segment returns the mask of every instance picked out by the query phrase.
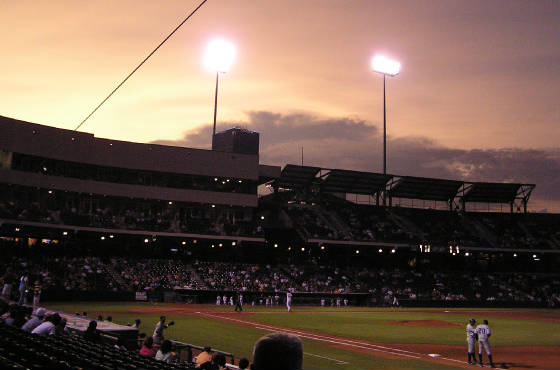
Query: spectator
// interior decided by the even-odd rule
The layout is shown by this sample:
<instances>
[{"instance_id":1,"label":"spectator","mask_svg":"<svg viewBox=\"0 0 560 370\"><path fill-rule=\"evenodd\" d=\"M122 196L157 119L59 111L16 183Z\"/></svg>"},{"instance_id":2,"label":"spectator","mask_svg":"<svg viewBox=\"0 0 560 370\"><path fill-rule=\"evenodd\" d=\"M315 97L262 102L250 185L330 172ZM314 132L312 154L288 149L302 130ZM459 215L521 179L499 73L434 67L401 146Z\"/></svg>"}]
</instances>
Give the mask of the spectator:
<instances>
[{"instance_id":1,"label":"spectator","mask_svg":"<svg viewBox=\"0 0 560 370\"><path fill-rule=\"evenodd\" d=\"M204 348L204 349L195 359L195 361L196 367L201 368L203 364L207 363L212 361L212 352L211 347L208 346Z\"/></svg>"},{"instance_id":2,"label":"spectator","mask_svg":"<svg viewBox=\"0 0 560 370\"><path fill-rule=\"evenodd\" d=\"M27 332L31 332L32 331L43 322L46 311L44 308L39 308L35 313L21 328L23 330Z\"/></svg>"},{"instance_id":3,"label":"spectator","mask_svg":"<svg viewBox=\"0 0 560 370\"><path fill-rule=\"evenodd\" d=\"M255 344L253 355L253 361L252 370L301 370L303 359L303 349L301 341L297 336L285 333L271 333L260 338Z\"/></svg>"},{"instance_id":4,"label":"spectator","mask_svg":"<svg viewBox=\"0 0 560 370\"><path fill-rule=\"evenodd\" d=\"M157 352L154 359L159 360L167 363L171 363L174 358L174 354L172 351L172 344L170 340L164 340L160 348Z\"/></svg>"},{"instance_id":5,"label":"spectator","mask_svg":"<svg viewBox=\"0 0 560 370\"><path fill-rule=\"evenodd\" d=\"M99 342L101 338L100 335L99 331L97 329L97 323L95 320L91 320L93 321L90 321L88 327L85 332L83 337L87 340L94 342Z\"/></svg>"},{"instance_id":6,"label":"spectator","mask_svg":"<svg viewBox=\"0 0 560 370\"><path fill-rule=\"evenodd\" d=\"M29 279L26 272L24 272L22 276L19 279L19 284L18 289L19 295L18 304L22 306L25 302L28 284Z\"/></svg>"},{"instance_id":7,"label":"spectator","mask_svg":"<svg viewBox=\"0 0 560 370\"><path fill-rule=\"evenodd\" d=\"M137 339L137 348L141 348L146 338L146 333L139 333Z\"/></svg>"},{"instance_id":8,"label":"spectator","mask_svg":"<svg viewBox=\"0 0 560 370\"><path fill-rule=\"evenodd\" d=\"M56 326L60 324L61 319L59 315L56 313L55 314L48 317L47 317L46 321L36 327L31 333L32 334L36 334L42 336L53 335L55 334Z\"/></svg>"},{"instance_id":9,"label":"spectator","mask_svg":"<svg viewBox=\"0 0 560 370\"><path fill-rule=\"evenodd\" d=\"M14 326L15 324L16 318L18 314L18 306L15 304L11 304L8 309L7 313L3 315L4 323L9 326Z\"/></svg>"},{"instance_id":10,"label":"spectator","mask_svg":"<svg viewBox=\"0 0 560 370\"><path fill-rule=\"evenodd\" d=\"M2 291L2 296L8 300L10 300L13 287L13 284L16 279L16 277L12 271L12 267L8 267L2 279L4 283Z\"/></svg>"},{"instance_id":11,"label":"spectator","mask_svg":"<svg viewBox=\"0 0 560 370\"><path fill-rule=\"evenodd\" d=\"M153 337L146 337L146 338L139 352L140 355L146 357L154 357L156 354L155 350L153 347Z\"/></svg>"},{"instance_id":12,"label":"spectator","mask_svg":"<svg viewBox=\"0 0 560 370\"><path fill-rule=\"evenodd\" d=\"M38 306L40 302L41 290L41 286L39 281L37 279L34 284L33 291L33 307L34 307Z\"/></svg>"},{"instance_id":13,"label":"spectator","mask_svg":"<svg viewBox=\"0 0 560 370\"><path fill-rule=\"evenodd\" d=\"M66 335L68 332L68 328L66 327L67 323L67 321L64 317L63 320L62 318L57 326L56 324L55 331L55 335L61 336L62 335Z\"/></svg>"},{"instance_id":14,"label":"spectator","mask_svg":"<svg viewBox=\"0 0 560 370\"><path fill-rule=\"evenodd\" d=\"M212 358L212 360L213 368L219 370L225 370L226 368L226 359L223 353L216 353Z\"/></svg>"},{"instance_id":15,"label":"spectator","mask_svg":"<svg viewBox=\"0 0 560 370\"><path fill-rule=\"evenodd\" d=\"M239 369L243 370L248 368L249 364L249 363L248 359L244 358L243 358L239 360L239 364L238 365Z\"/></svg>"},{"instance_id":16,"label":"spectator","mask_svg":"<svg viewBox=\"0 0 560 370\"><path fill-rule=\"evenodd\" d=\"M119 336L116 343L115 342L114 348L118 350L126 351L127 349L125 345L124 346L124 341L123 337Z\"/></svg>"}]
</instances>

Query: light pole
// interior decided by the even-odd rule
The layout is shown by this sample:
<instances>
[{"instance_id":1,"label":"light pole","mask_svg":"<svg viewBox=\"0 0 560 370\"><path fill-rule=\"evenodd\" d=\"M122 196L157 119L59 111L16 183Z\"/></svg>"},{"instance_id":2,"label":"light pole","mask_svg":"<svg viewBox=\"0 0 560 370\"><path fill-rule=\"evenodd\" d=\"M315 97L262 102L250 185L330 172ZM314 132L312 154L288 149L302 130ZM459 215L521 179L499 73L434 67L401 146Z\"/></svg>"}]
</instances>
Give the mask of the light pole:
<instances>
[{"instance_id":1,"label":"light pole","mask_svg":"<svg viewBox=\"0 0 560 370\"><path fill-rule=\"evenodd\" d=\"M217 109L218 93L219 77L220 73L224 74L228 72L235 58L236 52L235 47L231 42L221 39L215 39L210 42L207 47L204 59L204 63L207 69L216 72L216 76L215 97L212 142L212 149L214 146L214 137L216 133L216 125Z\"/></svg>"},{"instance_id":2,"label":"light pole","mask_svg":"<svg viewBox=\"0 0 560 370\"><path fill-rule=\"evenodd\" d=\"M377 55L372 58L371 63L372 70L379 73L383 74L383 174L386 174L386 76L394 77L400 72L401 66L399 62L392 60L380 55Z\"/></svg>"}]
</instances>

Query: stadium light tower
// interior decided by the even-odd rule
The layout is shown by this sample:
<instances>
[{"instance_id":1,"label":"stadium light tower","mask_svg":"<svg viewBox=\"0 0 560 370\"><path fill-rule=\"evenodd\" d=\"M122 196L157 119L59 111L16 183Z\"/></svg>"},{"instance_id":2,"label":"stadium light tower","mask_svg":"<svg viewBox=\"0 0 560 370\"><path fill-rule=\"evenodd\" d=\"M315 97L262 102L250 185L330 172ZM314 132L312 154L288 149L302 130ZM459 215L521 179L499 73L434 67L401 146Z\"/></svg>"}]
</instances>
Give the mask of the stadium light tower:
<instances>
[{"instance_id":1,"label":"stadium light tower","mask_svg":"<svg viewBox=\"0 0 560 370\"><path fill-rule=\"evenodd\" d=\"M216 79L215 98L212 143L213 148L214 137L216 133L217 101L218 97L218 91L219 75L227 73L232 65L235 58L236 52L235 46L229 41L222 39L213 39L208 45L204 59L204 63L207 69L216 72Z\"/></svg>"},{"instance_id":2,"label":"stadium light tower","mask_svg":"<svg viewBox=\"0 0 560 370\"><path fill-rule=\"evenodd\" d=\"M386 174L386 76L394 77L399 73L401 69L401 65L399 62L392 60L380 55L377 55L372 58L371 63L372 70L379 73L383 74L383 174Z\"/></svg>"}]
</instances>

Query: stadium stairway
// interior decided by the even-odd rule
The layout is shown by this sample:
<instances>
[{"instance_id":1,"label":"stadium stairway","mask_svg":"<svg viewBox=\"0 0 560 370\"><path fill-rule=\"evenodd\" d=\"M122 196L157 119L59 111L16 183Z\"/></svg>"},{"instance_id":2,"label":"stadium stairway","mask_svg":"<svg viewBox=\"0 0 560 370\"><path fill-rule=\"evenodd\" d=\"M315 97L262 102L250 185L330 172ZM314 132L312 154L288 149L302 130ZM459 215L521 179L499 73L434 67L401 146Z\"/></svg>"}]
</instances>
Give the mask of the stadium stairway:
<instances>
[{"instance_id":1,"label":"stadium stairway","mask_svg":"<svg viewBox=\"0 0 560 370\"><path fill-rule=\"evenodd\" d=\"M390 220L400 228L405 231L407 235L416 237L420 240L425 240L428 234L420 229L414 222L409 220L404 217L399 215L395 212L388 208L387 211Z\"/></svg>"},{"instance_id":2,"label":"stadium stairway","mask_svg":"<svg viewBox=\"0 0 560 370\"><path fill-rule=\"evenodd\" d=\"M115 261L112 258L110 266L109 264L105 264L105 269L106 271L118 285L121 289L119 290L125 291L129 290L130 286L125 282L121 276L114 268Z\"/></svg>"},{"instance_id":3,"label":"stadium stairway","mask_svg":"<svg viewBox=\"0 0 560 370\"><path fill-rule=\"evenodd\" d=\"M193 280L200 288L198 289L209 289L208 285L206 283L203 279L201 279L196 270L196 269L193 268L191 264L186 264L185 267L188 273L189 272L190 272L191 280Z\"/></svg>"},{"instance_id":4,"label":"stadium stairway","mask_svg":"<svg viewBox=\"0 0 560 370\"><path fill-rule=\"evenodd\" d=\"M343 234L342 237L343 239L347 240L351 239L352 235L351 231L348 225L347 226L344 222L336 212L332 210L324 210L322 211L325 213L325 217ZM339 240L341 238L340 234L339 236Z\"/></svg>"},{"instance_id":5,"label":"stadium stairway","mask_svg":"<svg viewBox=\"0 0 560 370\"><path fill-rule=\"evenodd\" d=\"M485 241L488 245L494 246L498 243L497 237L480 222L470 217L463 217L462 219L464 226L466 230L472 230L473 233L478 235L481 239L481 240Z\"/></svg>"}]
</instances>

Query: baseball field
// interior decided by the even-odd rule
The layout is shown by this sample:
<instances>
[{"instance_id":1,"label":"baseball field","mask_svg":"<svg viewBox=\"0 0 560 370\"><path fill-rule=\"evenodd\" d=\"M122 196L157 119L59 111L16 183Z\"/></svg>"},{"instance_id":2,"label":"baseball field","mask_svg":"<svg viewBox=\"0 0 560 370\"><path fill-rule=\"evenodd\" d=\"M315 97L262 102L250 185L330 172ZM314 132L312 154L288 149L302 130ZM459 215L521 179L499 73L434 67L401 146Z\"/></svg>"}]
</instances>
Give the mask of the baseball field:
<instances>
[{"instance_id":1,"label":"baseball field","mask_svg":"<svg viewBox=\"0 0 560 370\"><path fill-rule=\"evenodd\" d=\"M251 359L253 345L258 338L273 331L286 331L297 335L302 339L304 347L304 370L318 369L397 369L401 370L424 369L454 369L475 368L466 363L466 340L465 327L471 316L481 323L483 319L488 319L492 332L490 340L494 362L498 368L525 369L560 369L560 311L538 309L455 309L433 308L428 309L386 308L348 308L295 306L289 314L284 307L255 307L245 306L243 313L233 312L233 307L226 306L155 303L59 303L45 304L48 308L70 313L87 311L89 317L112 315L114 322L121 324L133 323L136 318L143 320L139 331L151 335L160 315L165 315L176 324L165 331L165 337L200 346L209 345L216 349L235 354L236 359L244 357ZM484 365L488 366L486 354Z\"/></svg>"}]
</instances>

